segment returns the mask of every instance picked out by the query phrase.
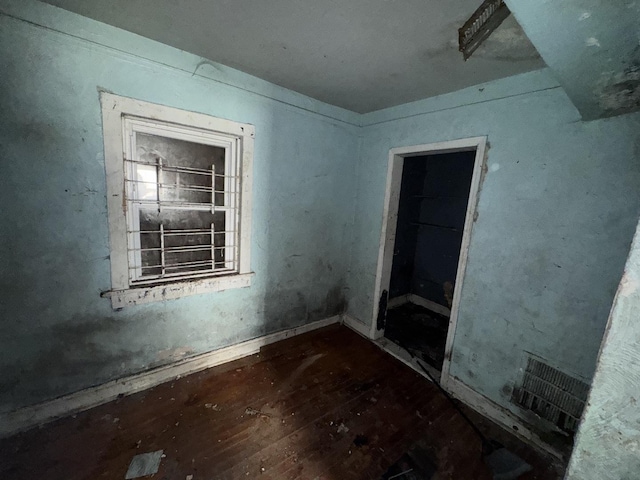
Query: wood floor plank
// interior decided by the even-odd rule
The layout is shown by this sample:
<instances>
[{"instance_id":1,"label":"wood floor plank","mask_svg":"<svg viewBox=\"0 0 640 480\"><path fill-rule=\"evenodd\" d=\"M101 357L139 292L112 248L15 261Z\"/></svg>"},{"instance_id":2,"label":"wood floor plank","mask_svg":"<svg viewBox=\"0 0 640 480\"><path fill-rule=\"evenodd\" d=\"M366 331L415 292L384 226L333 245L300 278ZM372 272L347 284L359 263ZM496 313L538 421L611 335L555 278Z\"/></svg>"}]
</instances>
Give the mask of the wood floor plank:
<instances>
[{"instance_id":1,"label":"wood floor plank","mask_svg":"<svg viewBox=\"0 0 640 480\"><path fill-rule=\"evenodd\" d=\"M435 386L361 337L342 326L332 326L267 346L258 354L182 378L0 441L0 478L8 480L38 479L61 480L123 479L133 455L162 449L165 455L154 480L182 480L193 474L193 480L232 479L290 480L297 479L377 479L414 444L421 442L438 466L438 479L484 480L490 478L487 468L481 461L481 445L474 432ZM512 439L518 450L536 469L525 479L561 479L562 467L553 465L536 452ZM481 427L489 431L498 427L483 419ZM500 430L500 439L510 438L509 433Z\"/></svg>"}]
</instances>

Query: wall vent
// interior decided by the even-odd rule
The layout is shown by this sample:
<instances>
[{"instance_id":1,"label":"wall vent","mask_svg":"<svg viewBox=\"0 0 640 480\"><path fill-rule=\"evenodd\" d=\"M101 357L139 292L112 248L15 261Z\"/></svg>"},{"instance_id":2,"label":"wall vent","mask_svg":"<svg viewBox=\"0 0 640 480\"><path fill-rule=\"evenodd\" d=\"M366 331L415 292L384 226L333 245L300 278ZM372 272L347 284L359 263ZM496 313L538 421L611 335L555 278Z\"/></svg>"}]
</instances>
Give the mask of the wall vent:
<instances>
[{"instance_id":1,"label":"wall vent","mask_svg":"<svg viewBox=\"0 0 640 480\"><path fill-rule=\"evenodd\" d=\"M576 432L586 401L589 389L589 385L554 368L529 355L521 386L515 389L512 396L512 402L530 411L551 422L564 431L572 433Z\"/></svg>"},{"instance_id":2,"label":"wall vent","mask_svg":"<svg viewBox=\"0 0 640 480\"><path fill-rule=\"evenodd\" d=\"M504 20L509 16L510 12L503 0L485 0L482 4L465 23L459 30L459 49L463 54L464 60L467 60L471 55L493 31L497 29Z\"/></svg>"}]
</instances>

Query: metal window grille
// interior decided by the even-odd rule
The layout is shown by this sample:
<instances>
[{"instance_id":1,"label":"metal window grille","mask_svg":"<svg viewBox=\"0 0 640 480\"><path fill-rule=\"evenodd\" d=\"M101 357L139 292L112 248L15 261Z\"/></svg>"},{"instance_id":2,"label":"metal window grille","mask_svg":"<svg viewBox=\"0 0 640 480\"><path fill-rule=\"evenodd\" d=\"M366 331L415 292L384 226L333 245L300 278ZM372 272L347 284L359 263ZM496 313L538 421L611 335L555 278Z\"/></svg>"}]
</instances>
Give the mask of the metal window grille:
<instances>
[{"instance_id":1,"label":"metal window grille","mask_svg":"<svg viewBox=\"0 0 640 480\"><path fill-rule=\"evenodd\" d=\"M574 433L577 429L581 415L585 405L589 389L589 385L554 368L533 357L529 356L527 360L527 364L522 381L522 385L513 392L512 401L518 405L537 414L567 432Z\"/></svg>"},{"instance_id":2,"label":"metal window grille","mask_svg":"<svg viewBox=\"0 0 640 480\"><path fill-rule=\"evenodd\" d=\"M124 117L124 170L128 249L129 277L132 284L152 284L192 278L238 273L239 269L240 171L240 139L233 136L133 117Z\"/></svg>"}]
</instances>

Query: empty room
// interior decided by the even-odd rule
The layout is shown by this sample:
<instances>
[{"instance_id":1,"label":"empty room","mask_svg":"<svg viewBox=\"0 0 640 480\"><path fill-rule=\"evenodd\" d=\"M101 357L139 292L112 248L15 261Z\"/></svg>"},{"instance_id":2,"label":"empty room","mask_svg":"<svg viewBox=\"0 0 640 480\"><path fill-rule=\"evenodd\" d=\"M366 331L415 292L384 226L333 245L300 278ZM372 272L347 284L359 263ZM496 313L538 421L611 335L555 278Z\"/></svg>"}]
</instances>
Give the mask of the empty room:
<instances>
[{"instance_id":1,"label":"empty room","mask_svg":"<svg viewBox=\"0 0 640 480\"><path fill-rule=\"evenodd\" d=\"M162 479L594 480L640 480L640 232L640 2L588 0L405 0L299 1L287 0L0 0L0 374L0 479L7 480Z\"/></svg>"}]
</instances>

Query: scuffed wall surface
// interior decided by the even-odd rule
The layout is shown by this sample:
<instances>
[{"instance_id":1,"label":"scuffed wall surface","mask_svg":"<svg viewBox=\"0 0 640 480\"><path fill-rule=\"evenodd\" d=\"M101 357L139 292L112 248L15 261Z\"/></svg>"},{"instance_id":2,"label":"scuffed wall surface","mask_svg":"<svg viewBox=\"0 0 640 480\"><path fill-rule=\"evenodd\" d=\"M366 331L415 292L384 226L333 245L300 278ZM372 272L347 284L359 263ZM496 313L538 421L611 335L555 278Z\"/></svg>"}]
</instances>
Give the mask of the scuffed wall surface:
<instances>
[{"instance_id":1,"label":"scuffed wall surface","mask_svg":"<svg viewBox=\"0 0 640 480\"><path fill-rule=\"evenodd\" d=\"M589 381L592 376L600 342L640 209L640 115L636 114L584 123L561 88L554 87L548 71L513 77L453 94L365 116L373 124L364 128L363 147L357 174L358 186L354 247L348 284L350 288L348 314L370 325L374 305L379 301L373 297L389 148L487 135L489 144L487 168L479 196L478 217L474 223L450 371L452 375L495 402L521 415L510 402L511 391L518 378L524 349L544 358L552 365Z\"/></svg>"},{"instance_id":2,"label":"scuffed wall surface","mask_svg":"<svg viewBox=\"0 0 640 480\"><path fill-rule=\"evenodd\" d=\"M353 221L352 178L359 143L353 126L246 90L277 88L214 66L198 64L202 59L54 8L27 1L24 8L34 22L54 18L65 29L93 38L91 42L0 14L0 192L1 210L0 296L0 412L27 405L192 355L341 313L345 304L345 276L348 260L349 226ZM252 124L256 126L252 251L252 268L256 273L252 287L112 311L109 300L100 298L100 292L110 288L109 251L102 131L98 87L126 96ZM142 53L174 58L188 67L188 71L148 60ZM192 74L199 65L199 70L216 68L231 86ZM310 110L327 111L328 107L310 99L302 100ZM107 48L97 43L105 39L126 47L126 51Z\"/></svg>"},{"instance_id":3,"label":"scuffed wall surface","mask_svg":"<svg viewBox=\"0 0 640 480\"><path fill-rule=\"evenodd\" d=\"M640 307L640 227L637 232L613 306L599 358L588 402L579 431L566 478L568 480L627 480L636 479L640 473L640 410L638 406L640 395L640 325L637 318Z\"/></svg>"}]
</instances>

